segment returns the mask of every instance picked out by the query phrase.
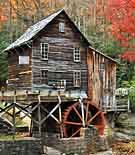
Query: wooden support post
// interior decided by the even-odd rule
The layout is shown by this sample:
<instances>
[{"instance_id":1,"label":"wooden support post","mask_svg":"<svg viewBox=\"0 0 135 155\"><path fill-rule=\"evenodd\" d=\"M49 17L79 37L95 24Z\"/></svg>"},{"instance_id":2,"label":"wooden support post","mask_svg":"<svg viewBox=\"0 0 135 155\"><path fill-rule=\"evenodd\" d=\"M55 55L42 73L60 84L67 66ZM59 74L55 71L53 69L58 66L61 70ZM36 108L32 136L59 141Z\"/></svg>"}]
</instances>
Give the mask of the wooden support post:
<instances>
[{"instance_id":1,"label":"wooden support post","mask_svg":"<svg viewBox=\"0 0 135 155\"><path fill-rule=\"evenodd\" d=\"M4 93L5 90L3 86L1 89L2 101L3 103Z\"/></svg>"},{"instance_id":2,"label":"wooden support post","mask_svg":"<svg viewBox=\"0 0 135 155\"><path fill-rule=\"evenodd\" d=\"M130 100L128 96L128 112L131 112L130 107Z\"/></svg>"},{"instance_id":3,"label":"wooden support post","mask_svg":"<svg viewBox=\"0 0 135 155\"><path fill-rule=\"evenodd\" d=\"M61 138L63 138L64 134L63 136L63 132L62 119L62 115L61 104L62 102L60 96L58 94L58 100L60 104L59 105L59 116L60 128Z\"/></svg>"},{"instance_id":4,"label":"wooden support post","mask_svg":"<svg viewBox=\"0 0 135 155\"><path fill-rule=\"evenodd\" d=\"M15 115L16 111L15 113L16 103L16 89L14 92L14 97L13 110L13 131L14 135L13 133L13 139L15 139L16 131L16 116Z\"/></svg>"},{"instance_id":5,"label":"wooden support post","mask_svg":"<svg viewBox=\"0 0 135 155\"><path fill-rule=\"evenodd\" d=\"M85 123L84 112L84 105L81 98L80 100L79 98L79 102L81 106L82 118L83 127L85 127Z\"/></svg>"},{"instance_id":6,"label":"wooden support post","mask_svg":"<svg viewBox=\"0 0 135 155\"><path fill-rule=\"evenodd\" d=\"M42 128L41 130L42 126L41 121L41 105L40 107L41 103L40 94L38 97L38 115L39 127L38 125L39 133L40 140L42 136L42 130L41 132Z\"/></svg>"},{"instance_id":7,"label":"wooden support post","mask_svg":"<svg viewBox=\"0 0 135 155\"><path fill-rule=\"evenodd\" d=\"M42 125L41 120L42 122L41 108L41 97L42 96L38 95L38 115L39 127L38 125L39 134L40 142L42 154L44 154L44 146L42 142ZM47 151L47 146L46 148L46 153Z\"/></svg>"}]
</instances>

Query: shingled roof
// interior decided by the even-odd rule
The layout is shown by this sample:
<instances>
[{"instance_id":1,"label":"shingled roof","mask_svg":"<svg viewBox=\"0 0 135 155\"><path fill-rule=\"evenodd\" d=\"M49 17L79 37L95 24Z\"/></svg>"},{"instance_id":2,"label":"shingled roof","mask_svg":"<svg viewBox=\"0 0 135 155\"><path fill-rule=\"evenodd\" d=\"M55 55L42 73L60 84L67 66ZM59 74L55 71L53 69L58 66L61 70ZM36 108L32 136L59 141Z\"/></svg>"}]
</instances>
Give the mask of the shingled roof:
<instances>
[{"instance_id":1,"label":"shingled roof","mask_svg":"<svg viewBox=\"0 0 135 155\"><path fill-rule=\"evenodd\" d=\"M27 29L25 33L14 42L7 47L4 51L8 51L15 48L27 43L28 42L36 35L44 28L57 16L63 11L65 10L62 9L56 12L44 19L33 25Z\"/></svg>"}]
</instances>

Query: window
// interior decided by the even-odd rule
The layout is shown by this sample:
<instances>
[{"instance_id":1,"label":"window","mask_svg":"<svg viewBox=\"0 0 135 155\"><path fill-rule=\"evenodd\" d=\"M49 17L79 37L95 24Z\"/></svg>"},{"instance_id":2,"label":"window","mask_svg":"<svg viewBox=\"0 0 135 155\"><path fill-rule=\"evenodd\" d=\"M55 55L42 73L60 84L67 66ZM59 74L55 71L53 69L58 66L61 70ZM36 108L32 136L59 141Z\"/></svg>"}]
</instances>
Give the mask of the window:
<instances>
[{"instance_id":1,"label":"window","mask_svg":"<svg viewBox=\"0 0 135 155\"><path fill-rule=\"evenodd\" d=\"M103 81L105 70L105 64L103 63L101 63L99 67L99 72L100 80Z\"/></svg>"},{"instance_id":2,"label":"window","mask_svg":"<svg viewBox=\"0 0 135 155\"><path fill-rule=\"evenodd\" d=\"M105 69L105 65L106 64L102 63L100 65L100 70L104 70Z\"/></svg>"},{"instance_id":3,"label":"window","mask_svg":"<svg viewBox=\"0 0 135 155\"><path fill-rule=\"evenodd\" d=\"M41 70L41 84L48 84L48 70Z\"/></svg>"},{"instance_id":4,"label":"window","mask_svg":"<svg viewBox=\"0 0 135 155\"><path fill-rule=\"evenodd\" d=\"M66 87L66 80L49 80L48 82L49 86L51 86L58 89L65 89Z\"/></svg>"},{"instance_id":5,"label":"window","mask_svg":"<svg viewBox=\"0 0 135 155\"><path fill-rule=\"evenodd\" d=\"M80 62L80 48L74 48L74 62Z\"/></svg>"},{"instance_id":6,"label":"window","mask_svg":"<svg viewBox=\"0 0 135 155\"><path fill-rule=\"evenodd\" d=\"M60 89L65 89L66 87L66 80L60 80L58 81L57 82L57 88Z\"/></svg>"},{"instance_id":7,"label":"window","mask_svg":"<svg viewBox=\"0 0 135 155\"><path fill-rule=\"evenodd\" d=\"M42 59L47 60L48 60L48 56L49 48L49 44L47 43L41 43L41 53Z\"/></svg>"},{"instance_id":8,"label":"window","mask_svg":"<svg viewBox=\"0 0 135 155\"><path fill-rule=\"evenodd\" d=\"M59 24L59 32L66 32L64 30L65 24L61 22Z\"/></svg>"},{"instance_id":9,"label":"window","mask_svg":"<svg viewBox=\"0 0 135 155\"><path fill-rule=\"evenodd\" d=\"M73 76L74 80L74 87L80 87L81 85L81 72L79 71L74 71L74 76L73 74L74 78Z\"/></svg>"},{"instance_id":10,"label":"window","mask_svg":"<svg viewBox=\"0 0 135 155\"><path fill-rule=\"evenodd\" d=\"M29 56L19 56L19 64L29 64Z\"/></svg>"}]
</instances>

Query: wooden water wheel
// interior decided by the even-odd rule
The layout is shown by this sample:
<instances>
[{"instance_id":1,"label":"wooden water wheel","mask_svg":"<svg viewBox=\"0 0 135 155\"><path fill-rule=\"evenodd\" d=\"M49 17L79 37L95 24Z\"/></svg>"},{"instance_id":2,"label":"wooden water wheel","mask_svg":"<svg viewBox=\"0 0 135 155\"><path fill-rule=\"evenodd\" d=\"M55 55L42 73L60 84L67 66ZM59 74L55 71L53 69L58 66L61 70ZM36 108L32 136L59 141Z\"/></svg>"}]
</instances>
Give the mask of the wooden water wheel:
<instances>
[{"instance_id":1,"label":"wooden water wheel","mask_svg":"<svg viewBox=\"0 0 135 155\"><path fill-rule=\"evenodd\" d=\"M105 120L103 112L98 108L95 104L88 100L87 100L82 103L82 104L79 102L77 102L68 107L64 112L63 122L64 126L64 136L67 137L75 137L80 136L80 131L82 127L89 127L89 125L93 125L96 129L97 128L100 135L103 135L105 126Z\"/></svg>"}]
</instances>

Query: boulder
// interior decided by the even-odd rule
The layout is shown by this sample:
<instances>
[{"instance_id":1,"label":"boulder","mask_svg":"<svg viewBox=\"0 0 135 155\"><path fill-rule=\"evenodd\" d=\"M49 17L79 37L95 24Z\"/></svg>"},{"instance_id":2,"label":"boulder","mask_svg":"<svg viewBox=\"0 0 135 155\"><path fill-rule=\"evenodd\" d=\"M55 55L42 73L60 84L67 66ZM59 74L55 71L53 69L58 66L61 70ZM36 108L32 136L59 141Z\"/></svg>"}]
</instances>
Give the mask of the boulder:
<instances>
[{"instance_id":1,"label":"boulder","mask_svg":"<svg viewBox=\"0 0 135 155\"><path fill-rule=\"evenodd\" d=\"M121 131L123 132L121 133L123 133L127 135L131 138L132 141L135 141L135 129L125 129Z\"/></svg>"},{"instance_id":2,"label":"boulder","mask_svg":"<svg viewBox=\"0 0 135 155\"><path fill-rule=\"evenodd\" d=\"M112 155L113 153L111 148L110 150L102 152L94 153L96 154L90 154L93 155Z\"/></svg>"},{"instance_id":3,"label":"boulder","mask_svg":"<svg viewBox=\"0 0 135 155\"><path fill-rule=\"evenodd\" d=\"M96 140L96 144L95 147L96 151L105 151L109 149L108 142L107 143L107 138L104 136L98 136Z\"/></svg>"},{"instance_id":4,"label":"boulder","mask_svg":"<svg viewBox=\"0 0 135 155\"><path fill-rule=\"evenodd\" d=\"M116 121L116 126L125 128L126 127L129 125L129 117L128 113L123 113L121 114L120 114Z\"/></svg>"},{"instance_id":5,"label":"boulder","mask_svg":"<svg viewBox=\"0 0 135 155\"><path fill-rule=\"evenodd\" d=\"M129 135L119 132L114 132L113 136L113 140L116 141L128 142L131 141L131 137Z\"/></svg>"},{"instance_id":6,"label":"boulder","mask_svg":"<svg viewBox=\"0 0 135 155\"><path fill-rule=\"evenodd\" d=\"M133 113L121 113L117 119L116 122L115 121L117 127L121 127L126 129L129 128L127 129L131 128L134 128L135 130L135 114Z\"/></svg>"}]
</instances>

